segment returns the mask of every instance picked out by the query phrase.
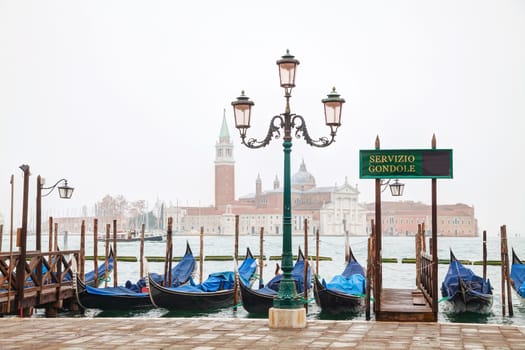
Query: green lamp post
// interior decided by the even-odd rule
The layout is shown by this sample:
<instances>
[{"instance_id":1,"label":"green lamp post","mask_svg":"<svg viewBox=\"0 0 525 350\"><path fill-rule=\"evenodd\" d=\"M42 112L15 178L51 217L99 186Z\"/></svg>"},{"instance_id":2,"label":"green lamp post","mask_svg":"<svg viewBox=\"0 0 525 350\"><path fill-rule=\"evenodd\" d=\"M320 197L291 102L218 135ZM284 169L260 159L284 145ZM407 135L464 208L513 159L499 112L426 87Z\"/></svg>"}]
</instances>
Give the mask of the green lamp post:
<instances>
[{"instance_id":1,"label":"green lamp post","mask_svg":"<svg viewBox=\"0 0 525 350\"><path fill-rule=\"evenodd\" d=\"M345 100L341 98L334 88L330 94L323 100L326 125L331 128L330 137L322 137L314 141L308 134L305 122L302 116L291 113L289 103L292 89L295 85L296 66L300 63L287 50L286 54L276 62L279 67L280 84L285 90L286 105L284 113L274 116L271 120L268 132L265 138L261 141L251 138L246 139L246 133L250 125L251 109L254 104L243 92L232 104L234 110L235 124L240 133L242 144L253 149L264 147L274 138L279 139L283 130L284 171L283 198L283 230L282 265L283 277L281 281L278 294L274 301L274 307L280 309L296 309L302 307L302 300L297 294L294 280L292 279L293 259L291 242L292 232L291 184L290 163L290 155L292 144L292 129L295 129L295 136L299 138L303 137L307 144L317 147L325 147L334 142L337 130L341 123L341 116L342 106Z\"/></svg>"}]
</instances>

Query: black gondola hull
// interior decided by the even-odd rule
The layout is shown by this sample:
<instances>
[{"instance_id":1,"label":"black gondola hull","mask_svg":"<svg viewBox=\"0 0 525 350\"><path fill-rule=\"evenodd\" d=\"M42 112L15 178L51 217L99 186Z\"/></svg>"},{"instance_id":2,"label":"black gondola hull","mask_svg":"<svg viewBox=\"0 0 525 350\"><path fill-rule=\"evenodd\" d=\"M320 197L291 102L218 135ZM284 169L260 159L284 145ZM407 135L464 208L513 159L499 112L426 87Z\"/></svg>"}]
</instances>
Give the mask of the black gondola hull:
<instances>
[{"instance_id":1,"label":"black gondola hull","mask_svg":"<svg viewBox=\"0 0 525 350\"><path fill-rule=\"evenodd\" d=\"M467 293L465 295L458 293L451 298L447 300L452 312L457 313L462 312L485 313L489 312L492 307L493 299L492 295L481 296L477 296Z\"/></svg>"},{"instance_id":2,"label":"black gondola hull","mask_svg":"<svg viewBox=\"0 0 525 350\"><path fill-rule=\"evenodd\" d=\"M269 308L273 307L274 296L260 293L255 290L251 289L250 287L239 281L239 286L241 297L243 307L247 312L255 314L268 314Z\"/></svg>"},{"instance_id":3,"label":"black gondola hull","mask_svg":"<svg viewBox=\"0 0 525 350\"><path fill-rule=\"evenodd\" d=\"M441 291L443 296L447 302L449 310L454 313L468 312L481 313L488 313L492 307L493 299L492 288L489 281L482 278L474 274L471 270L464 268L460 261L456 257L450 249L450 263L448 272L442 284ZM465 280L461 273L468 279ZM469 272L473 275L468 275Z\"/></svg>"},{"instance_id":4,"label":"black gondola hull","mask_svg":"<svg viewBox=\"0 0 525 350\"><path fill-rule=\"evenodd\" d=\"M121 295L117 294L113 295L101 295L88 293L84 284L77 276L77 298L80 305L84 308L90 308L104 310L109 310L126 311L153 308L154 306L150 298L149 294L139 293L136 296L132 295Z\"/></svg>"},{"instance_id":5,"label":"black gondola hull","mask_svg":"<svg viewBox=\"0 0 525 350\"><path fill-rule=\"evenodd\" d=\"M233 306L234 302L234 289L223 290L215 292L186 292L178 291L163 287L154 281L148 275L149 290L151 298L155 306L175 311L182 311L205 312L216 309Z\"/></svg>"},{"instance_id":6,"label":"black gondola hull","mask_svg":"<svg viewBox=\"0 0 525 350\"><path fill-rule=\"evenodd\" d=\"M263 314L268 315L269 310L273 305L274 300L277 296L277 294L268 294L260 292L256 289L252 289L244 283L242 281L238 281L239 289L240 291L243 308L250 313L255 314ZM299 248L296 262L294 268L295 269L297 265L300 261L304 261L304 255L301 249ZM297 287L298 281L294 279Z\"/></svg>"},{"instance_id":7,"label":"black gondola hull","mask_svg":"<svg viewBox=\"0 0 525 350\"><path fill-rule=\"evenodd\" d=\"M316 276L314 276L314 295L316 302L321 308L323 312L338 314L336 313L355 313L361 311L363 307L363 298L360 297L342 293L325 288Z\"/></svg>"}]
</instances>

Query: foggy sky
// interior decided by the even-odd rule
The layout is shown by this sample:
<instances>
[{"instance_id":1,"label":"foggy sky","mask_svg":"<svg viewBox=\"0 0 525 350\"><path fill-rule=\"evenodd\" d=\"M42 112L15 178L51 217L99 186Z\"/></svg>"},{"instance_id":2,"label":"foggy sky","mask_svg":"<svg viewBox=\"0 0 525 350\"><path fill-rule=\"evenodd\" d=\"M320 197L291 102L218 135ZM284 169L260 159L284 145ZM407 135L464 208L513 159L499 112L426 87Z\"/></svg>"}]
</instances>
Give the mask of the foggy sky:
<instances>
[{"instance_id":1,"label":"foggy sky","mask_svg":"<svg viewBox=\"0 0 525 350\"><path fill-rule=\"evenodd\" d=\"M359 179L359 149L371 149L378 134L383 149L428 148L435 132L438 148L453 148L454 179L438 181L438 203L445 204L463 203L474 206L480 229L495 235L505 223L509 234L525 233L525 210L523 118L525 114L525 5L524 1L423 1L256 1L0 1L0 211L7 223L9 218L11 173L15 175L15 220L20 220L22 175L19 164L31 165L30 208L34 208L36 174L44 176L48 186L65 177L76 190L71 201L60 201L56 193L44 199L44 215L80 215L82 206L90 208L105 195L123 195L130 201L145 199L151 208L157 199L174 204L213 205L214 155L224 108L235 147L237 197L254 191L256 176L260 174L264 188L270 188L276 174L282 182L283 155L281 139L258 151L241 146L230 103L244 90L255 103L249 137L264 138L271 117L284 111L284 93L279 84L276 60L288 50L300 61L291 101L292 112L303 116L313 137L327 136L321 101L334 85L346 102L336 143L325 149L312 148L296 139L292 149L292 173L297 171L303 159L320 187L348 182L359 187L362 202L374 201L374 181ZM406 180L404 199L430 203L430 180ZM385 191L384 200L393 200Z\"/></svg>"}]
</instances>

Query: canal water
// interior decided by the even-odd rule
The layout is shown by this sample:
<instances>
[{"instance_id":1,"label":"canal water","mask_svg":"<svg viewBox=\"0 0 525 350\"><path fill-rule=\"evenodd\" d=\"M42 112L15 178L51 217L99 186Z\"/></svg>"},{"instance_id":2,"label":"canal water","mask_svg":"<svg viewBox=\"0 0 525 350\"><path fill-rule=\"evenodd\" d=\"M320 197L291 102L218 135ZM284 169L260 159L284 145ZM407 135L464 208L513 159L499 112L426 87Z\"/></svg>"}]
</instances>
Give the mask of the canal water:
<instances>
[{"instance_id":1,"label":"canal water","mask_svg":"<svg viewBox=\"0 0 525 350\"><path fill-rule=\"evenodd\" d=\"M514 317L503 317L501 305L501 266L488 266L487 273L493 287L494 299L492 310L489 314L454 314L447 311L446 303L440 303L439 322L450 322L525 325L525 303L513 290ZM383 263L383 288L415 288L415 264L401 263L402 258L415 258L415 248L414 237L383 237L383 258L397 258L399 263ZM319 244L320 256L332 258L332 261L319 261L319 274L327 280L342 272L344 265L344 256L345 238L332 236L325 237L321 236ZM482 261L482 238L438 237L438 255L440 259L449 259L449 249L453 250L456 257L461 260ZM197 316L246 318L255 316L249 314L240 306L236 310L232 307L205 314L193 314L172 312L162 309L154 309L140 312L122 313L102 312L98 310L87 310L85 317L111 317L115 316L144 317L166 317ZM234 256L234 236L205 236L203 247L203 256L221 255ZM280 255L282 248L282 236L265 236L264 241L264 254L266 258L264 264L263 279L267 282L274 274L277 260L268 260L270 256ZM200 236L185 236L173 234L173 256L180 256L184 254L186 242L189 242L195 256L199 257ZM135 282L138 278L140 267L139 262L126 262L118 261L119 284L123 284L128 280ZM367 250L367 237L349 237L349 241L357 260L366 268ZM233 261L203 261L203 279L213 272L233 270ZM239 255L244 255L248 246L254 255L259 254L259 236L239 236ZM140 242L118 242L118 256L139 256ZM166 247L165 242L145 242L144 255L164 257ZM525 260L525 237L508 236L509 256L513 247L521 258ZM487 242L488 260L500 260L500 237L489 237ZM59 237L59 245L65 249L79 249L80 235L69 234L66 241L62 233ZM310 294L310 302L307 315L308 319L333 319L335 316L323 315ZM293 253L296 254L299 246L304 250L304 236L292 236ZM164 262L149 262L147 268L151 272L163 273ZM316 250L315 236L309 236L308 241L308 255L315 256ZM439 288L448 268L447 264L439 264ZM91 237L86 237L86 255L93 255L93 242ZM353 315L345 315L344 319L365 320L364 312ZM468 265L477 274L482 275L482 265ZM86 261L85 271L93 270L93 261ZM104 242L99 242L98 250L100 256L104 251ZM9 247L9 243L4 236L4 251ZM42 246L47 247L46 237L42 237ZM197 264L195 280L199 279L199 269ZM34 249L30 238L28 250Z\"/></svg>"}]
</instances>

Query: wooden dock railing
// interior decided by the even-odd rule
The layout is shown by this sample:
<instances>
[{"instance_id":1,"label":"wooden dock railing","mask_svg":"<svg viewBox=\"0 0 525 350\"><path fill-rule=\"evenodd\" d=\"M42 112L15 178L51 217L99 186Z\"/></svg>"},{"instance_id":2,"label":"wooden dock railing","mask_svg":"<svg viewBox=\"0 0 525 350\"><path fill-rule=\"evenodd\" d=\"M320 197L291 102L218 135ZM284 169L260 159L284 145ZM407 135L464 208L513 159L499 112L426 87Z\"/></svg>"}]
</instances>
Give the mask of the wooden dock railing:
<instances>
[{"instance_id":1,"label":"wooden dock railing","mask_svg":"<svg viewBox=\"0 0 525 350\"><path fill-rule=\"evenodd\" d=\"M426 251L425 230L425 226L423 222L422 224L418 224L418 231L415 238L416 242L416 267L417 271L416 276L416 286L422 291L424 296L428 303L432 306L435 299L433 295L435 290L433 274L435 270L433 267L433 256Z\"/></svg>"},{"instance_id":2,"label":"wooden dock railing","mask_svg":"<svg viewBox=\"0 0 525 350\"><path fill-rule=\"evenodd\" d=\"M433 264L431 255L427 253L422 251L420 254L420 265L419 276L420 282L419 289L422 291L425 298L430 305L432 305L434 285L433 287L433 267L432 269Z\"/></svg>"},{"instance_id":3,"label":"wooden dock railing","mask_svg":"<svg viewBox=\"0 0 525 350\"><path fill-rule=\"evenodd\" d=\"M21 254L0 252L0 314L7 314L19 309L23 309L56 307L58 303L74 297L72 261L73 256L78 262L79 250L43 252L35 251L27 252L22 273L17 270Z\"/></svg>"}]
</instances>

